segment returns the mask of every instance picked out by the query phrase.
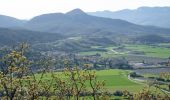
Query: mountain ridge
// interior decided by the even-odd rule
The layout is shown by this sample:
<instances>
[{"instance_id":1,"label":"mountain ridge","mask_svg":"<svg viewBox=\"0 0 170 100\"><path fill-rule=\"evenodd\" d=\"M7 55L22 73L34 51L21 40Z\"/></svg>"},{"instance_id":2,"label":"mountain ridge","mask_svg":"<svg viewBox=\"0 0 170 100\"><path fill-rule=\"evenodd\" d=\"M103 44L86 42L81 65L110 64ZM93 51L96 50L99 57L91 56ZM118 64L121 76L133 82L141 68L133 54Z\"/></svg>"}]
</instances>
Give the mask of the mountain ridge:
<instances>
[{"instance_id":1,"label":"mountain ridge","mask_svg":"<svg viewBox=\"0 0 170 100\"><path fill-rule=\"evenodd\" d=\"M23 25L26 21L27 20L22 20L12 17L4 15L0 15L0 27L5 27L3 28L10 27L18 27Z\"/></svg>"},{"instance_id":2,"label":"mountain ridge","mask_svg":"<svg viewBox=\"0 0 170 100\"><path fill-rule=\"evenodd\" d=\"M116 34L168 34L170 33L170 29L156 27L150 26L145 26L134 24L130 22L120 19L105 18L96 16L92 16L88 14L87 14L80 9L75 9L65 13L57 13L43 14L35 17L25 23L23 24L25 25L20 26L20 29L25 29L33 31L37 31L51 33L58 33L76 35L76 34L89 35L106 35L111 34L109 35Z\"/></svg>"},{"instance_id":3,"label":"mountain ridge","mask_svg":"<svg viewBox=\"0 0 170 100\"><path fill-rule=\"evenodd\" d=\"M133 23L141 25L148 25L160 27L166 28L170 28L170 23L169 25L170 21L169 19L170 15L170 7L141 7L133 10L129 9L125 9L118 11L105 11L89 12L88 14L95 16L110 18L114 19L117 18L115 19L120 19L128 21L132 23Z\"/></svg>"},{"instance_id":4,"label":"mountain ridge","mask_svg":"<svg viewBox=\"0 0 170 100\"><path fill-rule=\"evenodd\" d=\"M160 33L169 33L170 32L169 29L160 28L145 26L138 25L119 19L115 19L98 17L89 15L79 9L76 9L64 14L62 13L58 13L48 14L37 16L33 18L25 24L24 28L31 30L37 31L54 32L68 34L96 34L96 33L100 34L104 34L107 32L113 33L114 34L121 33L125 34L132 33L136 34L141 33L155 33L160 31ZM162 29L162 32L161 31Z\"/></svg>"}]
</instances>

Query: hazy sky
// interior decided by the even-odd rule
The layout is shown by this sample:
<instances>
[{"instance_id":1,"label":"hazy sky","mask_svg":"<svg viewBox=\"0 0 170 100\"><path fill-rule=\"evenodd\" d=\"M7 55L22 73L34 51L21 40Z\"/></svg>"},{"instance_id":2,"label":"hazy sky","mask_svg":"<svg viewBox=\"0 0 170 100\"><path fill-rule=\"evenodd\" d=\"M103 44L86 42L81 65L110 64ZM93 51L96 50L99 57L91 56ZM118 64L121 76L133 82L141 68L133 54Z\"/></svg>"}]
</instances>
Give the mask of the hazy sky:
<instances>
[{"instance_id":1,"label":"hazy sky","mask_svg":"<svg viewBox=\"0 0 170 100\"><path fill-rule=\"evenodd\" d=\"M0 14L5 15L11 16L22 19L28 19L34 16L46 13L63 12L65 13L66 12L76 8L79 8L87 12L97 11L108 10L114 11L124 9L134 9L143 6L152 6L150 7L157 6L170 6L170 0L0 0Z\"/></svg>"}]
</instances>

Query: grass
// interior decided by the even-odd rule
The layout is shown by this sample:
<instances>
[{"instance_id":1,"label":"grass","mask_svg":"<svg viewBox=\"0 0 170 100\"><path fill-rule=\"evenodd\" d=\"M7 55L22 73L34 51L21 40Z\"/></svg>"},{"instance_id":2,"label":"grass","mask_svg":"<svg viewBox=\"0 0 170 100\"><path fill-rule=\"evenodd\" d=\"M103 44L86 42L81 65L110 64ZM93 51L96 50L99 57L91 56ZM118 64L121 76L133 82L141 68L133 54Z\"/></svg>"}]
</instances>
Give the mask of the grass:
<instances>
[{"instance_id":1,"label":"grass","mask_svg":"<svg viewBox=\"0 0 170 100\"><path fill-rule=\"evenodd\" d=\"M134 51L140 51L144 52L146 56L155 57L164 58L168 58L170 55L170 49L166 48L153 46L145 45L126 45L126 48Z\"/></svg>"},{"instance_id":2,"label":"grass","mask_svg":"<svg viewBox=\"0 0 170 100\"><path fill-rule=\"evenodd\" d=\"M122 91L127 90L132 93L138 93L147 87L145 84L139 84L133 81L129 80L127 76L131 71L129 70L112 69L111 69L107 70L95 70L96 72L97 78L99 81L103 81L104 80L106 84L105 83L105 88L109 91L107 92L113 93L117 90ZM163 95L164 95L161 91L157 90L155 87L151 87L150 90L154 93L155 93L156 89L158 94L159 93ZM116 96L111 96L112 99L124 100L128 100L122 97ZM56 75L61 77L65 78L62 73L63 72L55 72ZM51 75L50 73L46 73L46 74L44 79L48 79L52 76ZM92 97L90 96L84 97L88 100L91 100ZM40 78L41 74L36 74L36 78ZM89 84L87 84L87 89L90 89ZM160 86L162 87L167 89L167 87L165 86Z\"/></svg>"},{"instance_id":3,"label":"grass","mask_svg":"<svg viewBox=\"0 0 170 100\"><path fill-rule=\"evenodd\" d=\"M159 77L159 74L152 74L146 73L148 74L143 74L141 75L147 78L150 77Z\"/></svg>"},{"instance_id":4,"label":"grass","mask_svg":"<svg viewBox=\"0 0 170 100\"><path fill-rule=\"evenodd\" d=\"M159 47L161 46L155 47L157 46L142 45L129 44L125 44L125 49L132 51L137 51L144 52L145 55L143 56L154 57L162 58L166 58L170 57L170 49L169 49L165 47ZM101 54L101 56L106 58L111 57L115 57L122 56L126 55L127 56L130 54L123 52L118 52L116 53L112 51L113 48L117 48L117 46L111 46L105 47L97 46L93 46L90 48L102 48L108 51L104 52L100 51L95 51L81 52L78 54L83 55L95 55L97 53ZM163 45L170 45L168 44L160 44ZM137 55L136 53L135 55Z\"/></svg>"},{"instance_id":5,"label":"grass","mask_svg":"<svg viewBox=\"0 0 170 100\"><path fill-rule=\"evenodd\" d=\"M95 49L102 48L106 50L106 52L104 51L91 51L83 52L79 52L79 54L83 56L88 55L94 55L98 53L99 54L103 57L106 58L112 57L116 57L121 56L120 54L116 54L116 53L112 51L112 49L118 47L116 46L110 46L106 47L98 46L91 46L91 48L97 48Z\"/></svg>"},{"instance_id":6,"label":"grass","mask_svg":"<svg viewBox=\"0 0 170 100\"><path fill-rule=\"evenodd\" d=\"M112 91L119 90L128 90L132 92L137 92L141 90L144 86L140 84L138 84L129 80L127 76L127 75L131 72L127 70L111 69L109 70L104 70L96 71L97 79L100 81L105 81L105 88L109 89L107 90L114 92ZM50 79L51 75L50 73L47 73L44 77L43 79ZM62 72L55 72L56 75L61 75L59 76L64 78ZM40 78L41 77L40 74L36 74L36 78ZM87 86L90 86L88 83Z\"/></svg>"},{"instance_id":7,"label":"grass","mask_svg":"<svg viewBox=\"0 0 170 100\"><path fill-rule=\"evenodd\" d=\"M81 52L78 54L83 55L94 55L98 53L102 55L103 54L107 52L99 51L89 51L87 52Z\"/></svg>"},{"instance_id":8,"label":"grass","mask_svg":"<svg viewBox=\"0 0 170 100\"><path fill-rule=\"evenodd\" d=\"M136 83L134 83L128 80L127 77L127 76L130 71L125 71L116 69L114 70L107 70L97 71L97 73L96 73L98 77L98 80L105 80L106 84L106 86L110 87L114 86L112 87L117 86L125 86L136 85Z\"/></svg>"},{"instance_id":9,"label":"grass","mask_svg":"<svg viewBox=\"0 0 170 100\"><path fill-rule=\"evenodd\" d=\"M105 80L106 84L106 88L110 90L110 91L121 90L128 90L132 92L139 92L144 86L140 84L135 83L129 80L127 76L130 72L131 71L125 70L113 69L111 70L107 70L97 71L96 73L98 77L98 80Z\"/></svg>"}]
</instances>

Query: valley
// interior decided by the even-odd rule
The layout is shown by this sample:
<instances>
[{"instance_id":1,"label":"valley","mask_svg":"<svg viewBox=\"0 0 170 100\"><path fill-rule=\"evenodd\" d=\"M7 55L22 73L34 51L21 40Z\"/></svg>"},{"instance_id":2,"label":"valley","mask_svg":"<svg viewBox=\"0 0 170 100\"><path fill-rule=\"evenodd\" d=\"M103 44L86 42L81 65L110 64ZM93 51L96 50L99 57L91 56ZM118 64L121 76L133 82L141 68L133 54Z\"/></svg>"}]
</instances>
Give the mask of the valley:
<instances>
[{"instance_id":1,"label":"valley","mask_svg":"<svg viewBox=\"0 0 170 100\"><path fill-rule=\"evenodd\" d=\"M117 19L119 14L123 13L123 17L126 10L114 13L118 14L116 18L105 16L100 17L102 12L87 13L79 9L74 9L65 13L51 13L39 15L34 17L29 20L22 20L7 16L0 15L0 93L0 99L6 100L21 100L38 100L52 100L50 99L59 100L142 100L169 100L170 84L170 28L168 28L166 23L160 26L160 23L154 24L152 20L142 23L137 22L130 19L123 18ZM136 13L136 17L139 17L137 12L141 9L141 10L145 8L138 8ZM127 10L127 12L133 12L130 16L134 15L134 11Z\"/></svg>"}]
</instances>

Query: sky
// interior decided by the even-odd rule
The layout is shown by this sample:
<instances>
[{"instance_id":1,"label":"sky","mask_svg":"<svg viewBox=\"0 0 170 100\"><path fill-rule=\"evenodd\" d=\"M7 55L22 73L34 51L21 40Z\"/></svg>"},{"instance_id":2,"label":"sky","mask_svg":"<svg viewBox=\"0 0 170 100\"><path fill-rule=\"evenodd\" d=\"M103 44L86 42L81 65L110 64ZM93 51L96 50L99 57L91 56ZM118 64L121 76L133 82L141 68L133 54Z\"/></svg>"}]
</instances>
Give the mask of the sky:
<instances>
[{"instance_id":1,"label":"sky","mask_svg":"<svg viewBox=\"0 0 170 100\"><path fill-rule=\"evenodd\" d=\"M50 13L62 12L63 13L67 12L76 8L79 8L86 12L90 12L107 10L114 11L125 9L135 9L142 6L147 6L151 7L160 6L170 6L170 0L0 0L0 15L5 15L10 16L21 19L29 19L33 17L41 14Z\"/></svg>"}]
</instances>

